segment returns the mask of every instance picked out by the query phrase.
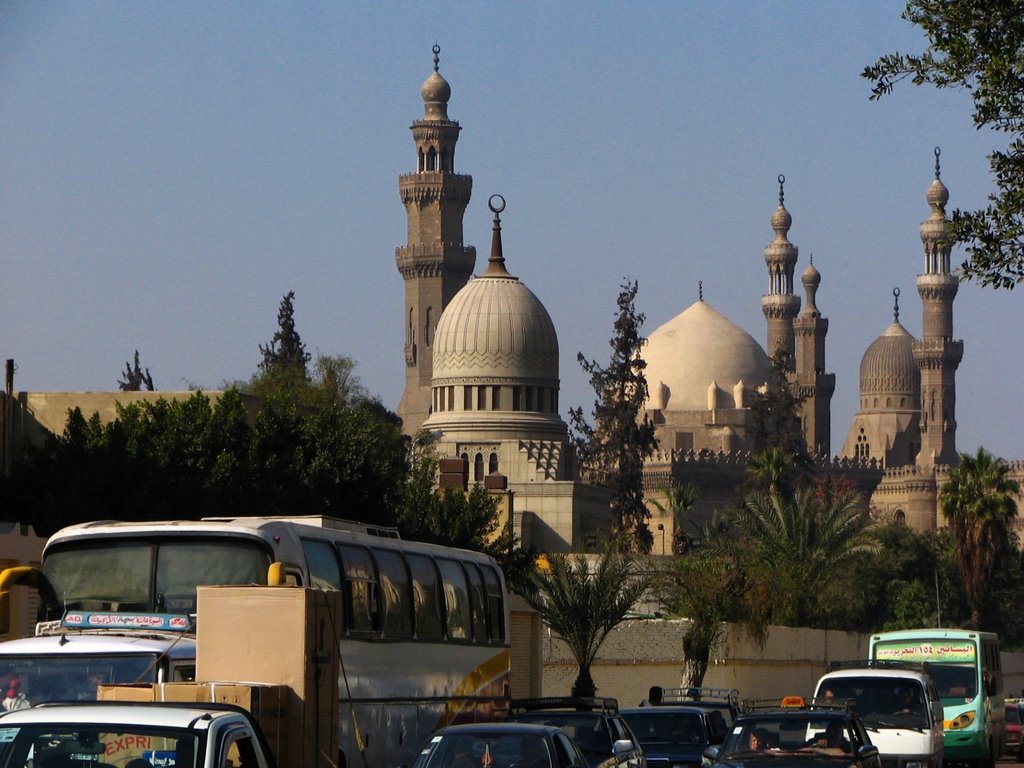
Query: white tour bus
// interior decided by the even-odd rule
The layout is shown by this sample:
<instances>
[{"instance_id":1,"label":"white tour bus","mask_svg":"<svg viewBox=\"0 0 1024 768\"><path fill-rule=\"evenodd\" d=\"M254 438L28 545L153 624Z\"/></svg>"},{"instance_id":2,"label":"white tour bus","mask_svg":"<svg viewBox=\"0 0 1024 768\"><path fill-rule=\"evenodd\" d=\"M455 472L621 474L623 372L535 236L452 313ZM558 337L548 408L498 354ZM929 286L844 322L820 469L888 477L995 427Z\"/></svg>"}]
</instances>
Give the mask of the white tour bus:
<instances>
[{"instance_id":1,"label":"white tour bus","mask_svg":"<svg viewBox=\"0 0 1024 768\"><path fill-rule=\"evenodd\" d=\"M92 699L99 683L185 681L194 679L196 591L199 585L292 584L343 591L344 615L340 655L347 675L340 687L340 766L409 764L435 729L450 722L491 720L504 715L508 705L510 654L508 604L502 571L491 558L480 553L402 540L394 530L320 517L210 519L194 521L88 523L65 528L48 539L40 568L18 567L0 573L0 624L7 621L8 591L18 583L38 589L39 620L34 637L0 643L0 682L5 708L51 700Z\"/></svg>"}]
</instances>

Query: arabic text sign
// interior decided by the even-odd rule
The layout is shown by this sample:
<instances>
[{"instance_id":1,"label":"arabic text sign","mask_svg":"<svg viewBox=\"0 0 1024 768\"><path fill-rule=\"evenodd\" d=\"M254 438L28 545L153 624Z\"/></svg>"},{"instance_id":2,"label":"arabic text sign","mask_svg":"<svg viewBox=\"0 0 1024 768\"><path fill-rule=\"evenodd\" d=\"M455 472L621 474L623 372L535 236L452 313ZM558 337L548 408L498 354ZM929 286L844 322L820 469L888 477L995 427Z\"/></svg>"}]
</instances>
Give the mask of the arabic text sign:
<instances>
[{"instance_id":1,"label":"arabic text sign","mask_svg":"<svg viewBox=\"0 0 1024 768\"><path fill-rule=\"evenodd\" d=\"M916 641L893 641L878 643L875 647L875 659L887 661L903 661L968 662L975 663L977 656L976 646L972 641L954 640Z\"/></svg>"}]
</instances>

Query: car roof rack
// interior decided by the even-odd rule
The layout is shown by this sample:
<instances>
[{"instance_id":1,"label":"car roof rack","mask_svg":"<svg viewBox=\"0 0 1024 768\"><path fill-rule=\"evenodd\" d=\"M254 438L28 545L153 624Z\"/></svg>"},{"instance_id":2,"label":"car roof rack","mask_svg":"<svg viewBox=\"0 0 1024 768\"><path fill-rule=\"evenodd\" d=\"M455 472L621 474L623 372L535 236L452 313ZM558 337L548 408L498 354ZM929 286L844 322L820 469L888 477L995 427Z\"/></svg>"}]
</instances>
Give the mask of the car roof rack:
<instances>
[{"instance_id":1,"label":"car roof rack","mask_svg":"<svg viewBox=\"0 0 1024 768\"><path fill-rule=\"evenodd\" d=\"M735 689L696 687L662 688L662 703L680 703L688 701L719 701L733 705L739 705L739 691Z\"/></svg>"},{"instance_id":2,"label":"car roof rack","mask_svg":"<svg viewBox=\"0 0 1024 768\"><path fill-rule=\"evenodd\" d=\"M808 698L796 696L751 699L744 700L741 705L742 713L771 710L776 711L820 711L824 710L842 712L854 712L855 704L855 699L815 698Z\"/></svg>"},{"instance_id":3,"label":"car roof rack","mask_svg":"<svg viewBox=\"0 0 1024 768\"><path fill-rule=\"evenodd\" d=\"M515 713L519 712L538 711L556 709L571 709L577 711L597 711L606 714L618 714L618 703L616 698L577 697L538 697L536 698L515 699L511 700L511 711Z\"/></svg>"}]
</instances>

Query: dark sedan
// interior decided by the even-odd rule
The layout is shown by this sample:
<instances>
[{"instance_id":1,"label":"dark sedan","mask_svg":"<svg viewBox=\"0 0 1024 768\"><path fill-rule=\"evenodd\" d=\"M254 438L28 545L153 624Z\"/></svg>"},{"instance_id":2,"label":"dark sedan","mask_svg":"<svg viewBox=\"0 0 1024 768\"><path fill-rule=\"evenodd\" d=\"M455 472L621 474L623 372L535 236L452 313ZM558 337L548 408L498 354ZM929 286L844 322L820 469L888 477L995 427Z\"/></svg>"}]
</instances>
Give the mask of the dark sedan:
<instances>
[{"instance_id":1,"label":"dark sedan","mask_svg":"<svg viewBox=\"0 0 1024 768\"><path fill-rule=\"evenodd\" d=\"M420 755L414 763L412 768L587 768L586 759L565 732L554 726L514 723L489 723L448 726L437 731L423 748Z\"/></svg>"},{"instance_id":2,"label":"dark sedan","mask_svg":"<svg viewBox=\"0 0 1024 768\"><path fill-rule=\"evenodd\" d=\"M738 716L722 746L710 746L704 753L705 760L718 768L778 768L798 765L802 768L882 768L878 750L871 742L866 730L855 714L842 707L804 706L801 701L788 706L752 710Z\"/></svg>"}]
</instances>

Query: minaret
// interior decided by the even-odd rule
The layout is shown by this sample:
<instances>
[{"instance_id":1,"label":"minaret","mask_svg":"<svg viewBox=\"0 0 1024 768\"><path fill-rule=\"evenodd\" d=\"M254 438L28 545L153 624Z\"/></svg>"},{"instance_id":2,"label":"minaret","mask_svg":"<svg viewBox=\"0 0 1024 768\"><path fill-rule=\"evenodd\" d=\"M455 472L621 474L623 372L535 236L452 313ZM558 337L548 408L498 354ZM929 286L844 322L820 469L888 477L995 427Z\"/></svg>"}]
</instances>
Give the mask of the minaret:
<instances>
[{"instance_id":1,"label":"minaret","mask_svg":"<svg viewBox=\"0 0 1024 768\"><path fill-rule=\"evenodd\" d=\"M816 293L821 281L820 272L814 267L812 255L810 264L803 274L802 279L806 297L805 305L793 324L796 348L796 371L792 378L796 394L806 396L801 408L801 423L808 454L827 457L831 454L830 441L831 429L830 406L835 387L835 373L825 373L825 342L829 323L816 306Z\"/></svg>"},{"instance_id":2,"label":"minaret","mask_svg":"<svg viewBox=\"0 0 1024 768\"><path fill-rule=\"evenodd\" d=\"M399 192L407 213L407 245L396 248L396 263L405 283L405 305L404 309L406 384L398 409L406 435L416 434L429 414L433 366L432 345L436 325L445 306L467 282L474 268L476 255L474 247L463 245L463 216L472 192L472 176L455 174L454 155L461 126L448 118L447 107L451 92L449 84L439 73L439 46L434 45L434 71L423 84L421 93L425 109L424 117L411 125L417 153L416 172L399 176Z\"/></svg>"},{"instance_id":3,"label":"minaret","mask_svg":"<svg viewBox=\"0 0 1024 768\"><path fill-rule=\"evenodd\" d=\"M793 277L799 249L786 239L793 219L784 206L784 176L780 175L778 179L780 187L779 196L779 205L771 217L771 225L776 234L775 239L763 252L769 275L769 290L767 295L762 296L762 309L767 322L767 353L772 357L780 349L786 353L791 370L795 353L793 321L799 311L800 299L793 292Z\"/></svg>"},{"instance_id":4,"label":"minaret","mask_svg":"<svg viewBox=\"0 0 1024 768\"><path fill-rule=\"evenodd\" d=\"M958 290L959 279L951 273L950 256L951 248L945 211L949 193L940 179L940 148L935 148L935 178L925 194L932 213L919 227L925 254L925 271L915 279L923 308L922 338L913 343L913 355L921 374L921 446L917 459L918 465L955 464L957 460L955 441L956 425L955 402L955 373L963 355L963 341L953 339L952 305Z\"/></svg>"}]
</instances>

